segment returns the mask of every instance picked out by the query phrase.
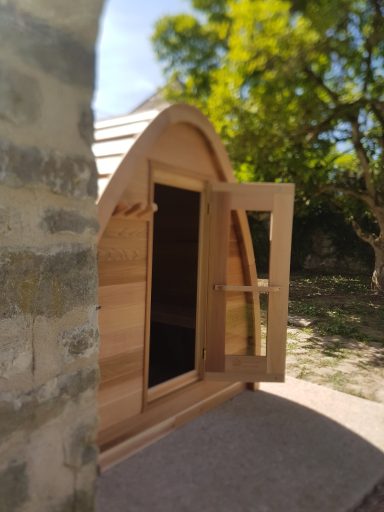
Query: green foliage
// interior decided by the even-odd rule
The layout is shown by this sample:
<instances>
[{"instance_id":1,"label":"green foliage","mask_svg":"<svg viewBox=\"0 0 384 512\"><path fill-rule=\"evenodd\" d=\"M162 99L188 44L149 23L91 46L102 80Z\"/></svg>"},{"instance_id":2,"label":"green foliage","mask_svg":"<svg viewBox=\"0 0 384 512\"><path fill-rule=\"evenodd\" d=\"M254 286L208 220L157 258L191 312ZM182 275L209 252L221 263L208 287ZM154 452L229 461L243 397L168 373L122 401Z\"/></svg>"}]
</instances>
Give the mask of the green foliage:
<instances>
[{"instance_id":1,"label":"green foliage","mask_svg":"<svg viewBox=\"0 0 384 512\"><path fill-rule=\"evenodd\" d=\"M224 141L239 181L258 181L295 182L297 186L296 214L300 220L312 215L319 202L319 194L327 194L344 218L358 220L360 225L354 224L357 234L372 245L384 242L384 8L379 0L190 0L197 14L166 17L158 21L153 38L154 48L168 79L166 93L170 99L189 102L201 108L211 120ZM330 206L328 213L335 212Z\"/></svg>"},{"instance_id":2,"label":"green foliage","mask_svg":"<svg viewBox=\"0 0 384 512\"><path fill-rule=\"evenodd\" d=\"M334 251L334 255L342 261L346 255L354 261L360 263L360 268L359 272L363 272L372 267L374 263L374 256L372 251L367 250L367 246L363 241L358 238L350 224L346 223L345 214L341 208L336 206L328 201L319 199L317 202L313 201L309 206L300 208L294 218L292 242L291 270L295 271L302 270L308 255L313 254L313 249L314 235L319 232L326 233L331 240ZM369 229L374 229L374 225L366 220Z\"/></svg>"},{"instance_id":3,"label":"green foliage","mask_svg":"<svg viewBox=\"0 0 384 512\"><path fill-rule=\"evenodd\" d=\"M318 232L326 233L330 238L335 257L341 260L347 255L355 262L360 262L360 273L373 266L373 253L367 250L366 244L358 238L350 225L346 223L342 210L327 201L319 199L306 207L299 208L294 218L293 227L291 263L291 271L303 271L308 256L313 254L314 237ZM263 274L268 274L269 256L269 216L264 213L257 214L249 212L248 217L253 244L255 248L258 271ZM371 223L371 229L375 228Z\"/></svg>"}]
</instances>

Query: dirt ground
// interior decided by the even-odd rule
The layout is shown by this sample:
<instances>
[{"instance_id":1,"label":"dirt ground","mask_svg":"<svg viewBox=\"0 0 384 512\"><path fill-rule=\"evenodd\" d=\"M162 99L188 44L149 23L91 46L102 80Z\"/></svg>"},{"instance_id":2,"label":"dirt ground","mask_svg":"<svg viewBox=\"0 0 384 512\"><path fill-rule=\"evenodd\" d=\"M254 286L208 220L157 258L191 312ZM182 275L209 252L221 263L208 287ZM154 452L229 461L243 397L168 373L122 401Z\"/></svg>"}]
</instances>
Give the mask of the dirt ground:
<instances>
[{"instance_id":1,"label":"dirt ground","mask_svg":"<svg viewBox=\"0 0 384 512\"><path fill-rule=\"evenodd\" d=\"M370 289L370 276L326 276L297 275L291 277L287 350L287 371L289 375L384 404L384 296L375 295ZM362 502L353 512L384 512L384 480Z\"/></svg>"},{"instance_id":2,"label":"dirt ground","mask_svg":"<svg viewBox=\"0 0 384 512\"><path fill-rule=\"evenodd\" d=\"M376 295L370 290L369 276L322 276L299 275L291 277L289 311L289 320L287 354L287 373L294 377L303 379L367 399L384 403L384 297Z\"/></svg>"}]
</instances>

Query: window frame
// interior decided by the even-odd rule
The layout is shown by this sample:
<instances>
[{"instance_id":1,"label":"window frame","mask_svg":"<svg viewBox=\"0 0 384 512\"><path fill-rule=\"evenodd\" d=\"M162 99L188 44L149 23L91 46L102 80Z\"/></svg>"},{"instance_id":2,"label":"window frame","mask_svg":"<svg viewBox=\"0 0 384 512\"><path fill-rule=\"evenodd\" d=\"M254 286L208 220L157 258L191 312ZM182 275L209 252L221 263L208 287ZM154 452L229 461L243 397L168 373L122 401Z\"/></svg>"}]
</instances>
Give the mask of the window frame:
<instances>
[{"instance_id":1,"label":"window frame","mask_svg":"<svg viewBox=\"0 0 384 512\"><path fill-rule=\"evenodd\" d=\"M207 330L205 372L205 378L209 380L221 380L243 382L284 381L285 373L286 343L290 262L294 193L294 185L269 183L255 184L220 183L210 184L208 193L209 257L207 315ZM231 286L226 283L226 274L229 246L230 213L236 211L240 214L239 210L265 212L271 212L269 280L267 286L259 286L254 277L248 286ZM238 355L229 355L225 353L226 298L231 291L252 292L254 301L258 300L258 293L268 293L267 355Z\"/></svg>"}]
</instances>

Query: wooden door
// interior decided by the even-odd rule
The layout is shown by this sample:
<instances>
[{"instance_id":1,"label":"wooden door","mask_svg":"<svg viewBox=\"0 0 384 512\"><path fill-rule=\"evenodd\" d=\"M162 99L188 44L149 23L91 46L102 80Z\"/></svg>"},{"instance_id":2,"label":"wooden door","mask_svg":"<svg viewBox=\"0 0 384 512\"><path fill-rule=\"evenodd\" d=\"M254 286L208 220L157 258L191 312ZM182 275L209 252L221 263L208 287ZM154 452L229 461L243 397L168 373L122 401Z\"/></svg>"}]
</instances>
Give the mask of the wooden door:
<instances>
[{"instance_id":1,"label":"wooden door","mask_svg":"<svg viewBox=\"0 0 384 512\"><path fill-rule=\"evenodd\" d=\"M289 277L294 191L294 186L290 184L240 184L218 183L210 186L208 193L209 254L205 378L230 381L250 382L273 381L283 381L285 372L286 333L287 327ZM227 269L230 253L231 220L234 215L245 217L246 212L270 212L269 274L267 279L260 280L248 273L248 282L227 283ZM267 294L266 329L265 351L259 342L260 317L254 315L249 321L249 328L251 332L245 345L241 347L228 342L232 322L227 307L232 294L244 294L252 299L247 304L259 305L261 294ZM243 322L247 322L245 314Z\"/></svg>"}]
</instances>

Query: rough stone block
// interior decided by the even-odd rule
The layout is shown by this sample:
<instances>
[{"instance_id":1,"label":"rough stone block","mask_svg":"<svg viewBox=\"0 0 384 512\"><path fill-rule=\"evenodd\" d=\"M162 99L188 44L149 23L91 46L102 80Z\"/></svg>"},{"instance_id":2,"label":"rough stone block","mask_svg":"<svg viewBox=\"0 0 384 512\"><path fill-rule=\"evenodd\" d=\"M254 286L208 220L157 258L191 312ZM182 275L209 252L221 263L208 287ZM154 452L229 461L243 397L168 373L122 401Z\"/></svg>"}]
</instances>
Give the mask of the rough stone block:
<instances>
[{"instance_id":1,"label":"rough stone block","mask_svg":"<svg viewBox=\"0 0 384 512\"><path fill-rule=\"evenodd\" d=\"M66 330L61 333L59 339L59 344L64 348L65 358L67 362L77 359L80 357L88 357L96 350L97 346L98 335L97 330L89 325L84 325L82 326L77 326Z\"/></svg>"},{"instance_id":2,"label":"rough stone block","mask_svg":"<svg viewBox=\"0 0 384 512\"><path fill-rule=\"evenodd\" d=\"M9 466L0 472L0 512L9 512L14 511L24 503L28 498L28 480L25 462L11 461Z\"/></svg>"},{"instance_id":3,"label":"rough stone block","mask_svg":"<svg viewBox=\"0 0 384 512\"><path fill-rule=\"evenodd\" d=\"M90 305L96 301L97 284L96 263L96 257L94 249L71 247L55 254L39 254L28 250L20 252L4 250L0 254L0 282L3 283L0 305L0 318L9 318L19 314L29 314L33 316L59 317L76 306Z\"/></svg>"},{"instance_id":4,"label":"rough stone block","mask_svg":"<svg viewBox=\"0 0 384 512\"><path fill-rule=\"evenodd\" d=\"M89 46L93 46L96 37L98 25L98 19L104 0L5 0L0 0L0 5L13 5L18 9L42 20L52 26L55 26L66 32L73 34L76 38L82 41Z\"/></svg>"},{"instance_id":5,"label":"rough stone block","mask_svg":"<svg viewBox=\"0 0 384 512\"><path fill-rule=\"evenodd\" d=\"M78 123L78 131L82 140L90 146L94 141L94 117L92 108L88 106L80 109L80 115Z\"/></svg>"},{"instance_id":6,"label":"rough stone block","mask_svg":"<svg viewBox=\"0 0 384 512\"><path fill-rule=\"evenodd\" d=\"M82 423L68 437L67 442L64 447L64 461L67 466L75 468L80 468L91 463L96 465L97 461L98 451L95 445L94 435L95 429L95 424Z\"/></svg>"},{"instance_id":7,"label":"rough stone block","mask_svg":"<svg viewBox=\"0 0 384 512\"><path fill-rule=\"evenodd\" d=\"M61 232L82 233L87 230L88 230L96 234L98 230L98 223L96 219L85 217L76 211L72 211L61 209L47 209L44 213L41 225L45 230L52 234Z\"/></svg>"},{"instance_id":8,"label":"rough stone block","mask_svg":"<svg viewBox=\"0 0 384 512\"><path fill-rule=\"evenodd\" d=\"M4 235L5 234L11 229L10 226L10 210L6 208L0 208L0 234Z\"/></svg>"},{"instance_id":9,"label":"rough stone block","mask_svg":"<svg viewBox=\"0 0 384 512\"><path fill-rule=\"evenodd\" d=\"M59 505L55 507L54 512L94 512L94 492L89 492L78 490L74 494L69 496Z\"/></svg>"},{"instance_id":10,"label":"rough stone block","mask_svg":"<svg viewBox=\"0 0 384 512\"><path fill-rule=\"evenodd\" d=\"M64 395L70 398L74 399L80 395L84 392L90 389L95 390L99 383L99 370L94 368L89 369L85 369L74 374L66 375L61 376L58 380L58 387L60 395Z\"/></svg>"},{"instance_id":11,"label":"rough stone block","mask_svg":"<svg viewBox=\"0 0 384 512\"><path fill-rule=\"evenodd\" d=\"M77 474L77 488L82 490L91 496L93 496L95 491L95 482L97 474L97 466L92 462L85 465L78 469Z\"/></svg>"},{"instance_id":12,"label":"rough stone block","mask_svg":"<svg viewBox=\"0 0 384 512\"><path fill-rule=\"evenodd\" d=\"M13 433L19 429L28 432L32 432L36 431L46 423L53 420L61 415L65 407L69 403L73 406L77 406L83 394L90 391L93 396L99 381L99 374L98 369L92 368L85 368L73 374L64 374L35 389L27 393L22 394L14 392L0 393L0 440L4 440L10 437ZM96 416L90 416L87 422L92 422Z\"/></svg>"},{"instance_id":13,"label":"rough stone block","mask_svg":"<svg viewBox=\"0 0 384 512\"><path fill-rule=\"evenodd\" d=\"M97 364L98 348L98 334L94 320L96 313L93 305L88 308L77 308L58 319L41 317L33 318L29 315L16 317L0 321L0 392L25 393L32 387L38 389L43 386L41 393L51 393L48 383L52 386L59 375L74 374L80 370Z\"/></svg>"},{"instance_id":14,"label":"rough stone block","mask_svg":"<svg viewBox=\"0 0 384 512\"><path fill-rule=\"evenodd\" d=\"M7 491L19 491L20 500L26 501L20 510L24 512L49 512L65 510L82 512L92 510L94 483L96 475L96 466L97 450L95 443L97 420L95 413L96 397L96 387L98 380L98 371L94 368L88 368L73 374L63 375L29 393L18 395L11 393L0 395L0 441L2 446L13 445L12 452L1 450L1 454L7 453L7 458L10 462L7 466L3 456L0 460L0 510L6 512L16 511L19 502L9 500L8 494L3 492L3 482ZM9 508L2 508L2 499ZM14 468L16 460L18 467Z\"/></svg>"},{"instance_id":15,"label":"rough stone block","mask_svg":"<svg viewBox=\"0 0 384 512\"><path fill-rule=\"evenodd\" d=\"M37 186L42 185L47 187L53 192L78 198L91 197L97 198L97 174L96 165L93 159L88 158L64 155L58 152L41 150L35 147L21 147L5 141L0 141L0 151L2 155L0 163L0 182L13 187Z\"/></svg>"},{"instance_id":16,"label":"rough stone block","mask_svg":"<svg viewBox=\"0 0 384 512\"><path fill-rule=\"evenodd\" d=\"M28 63L31 67L36 66L45 72L54 76L64 82L87 88L92 90L94 82L94 49L86 46L67 33L22 11L18 10L12 5L0 5L0 46L5 47L10 47Z\"/></svg>"},{"instance_id":17,"label":"rough stone block","mask_svg":"<svg viewBox=\"0 0 384 512\"><path fill-rule=\"evenodd\" d=\"M41 113L42 94L37 80L27 74L21 72L1 62L0 67L0 119L13 125L30 124L36 121Z\"/></svg>"},{"instance_id":18,"label":"rough stone block","mask_svg":"<svg viewBox=\"0 0 384 512\"><path fill-rule=\"evenodd\" d=\"M39 252L50 251L53 246L72 243L82 244L86 246L94 246L98 227L96 216L96 207L93 198L79 199L55 194L44 188L24 189L0 185L0 236L3 248L14 249L19 249L21 244L31 250L36 247ZM67 212L71 215L71 219L62 219L60 212ZM78 218L81 226L77 226L76 218ZM68 222L73 222L73 232L71 227ZM22 205L22 208L15 208L15 205Z\"/></svg>"},{"instance_id":19,"label":"rough stone block","mask_svg":"<svg viewBox=\"0 0 384 512\"><path fill-rule=\"evenodd\" d=\"M66 426L68 419L65 412L54 420L40 427L40 431L31 432L30 443L27 449L27 454L29 483L31 491L29 506L29 510L46 512L60 510L61 503L66 499L68 495L74 495L76 491L76 469L71 468L63 464L63 440L66 436Z\"/></svg>"},{"instance_id":20,"label":"rough stone block","mask_svg":"<svg viewBox=\"0 0 384 512\"><path fill-rule=\"evenodd\" d=\"M18 57L12 55L6 47L2 53L0 64L19 71L21 75L25 75L25 80L29 76L38 83L43 99L39 107L38 115L33 123L26 120L32 116L26 109L28 105L20 104L20 108L14 107L10 104L11 93L6 97L2 92L3 100L0 104L6 115L0 117L0 140L10 140L13 144L23 147L38 147L42 149L59 151L62 155L79 156L90 159L94 158L89 148L93 138L93 128L90 123L91 117L89 103L91 99L91 90L77 87L71 84L67 84L37 69L30 70ZM17 113L16 118L17 122L10 122L10 112L13 108ZM23 117L26 121L22 122Z\"/></svg>"},{"instance_id":21,"label":"rough stone block","mask_svg":"<svg viewBox=\"0 0 384 512\"><path fill-rule=\"evenodd\" d=\"M0 322L0 379L8 379L16 375L24 374L31 371L33 355L31 347L31 332L32 322L28 319L22 318L20 319L7 319Z\"/></svg>"}]
</instances>

